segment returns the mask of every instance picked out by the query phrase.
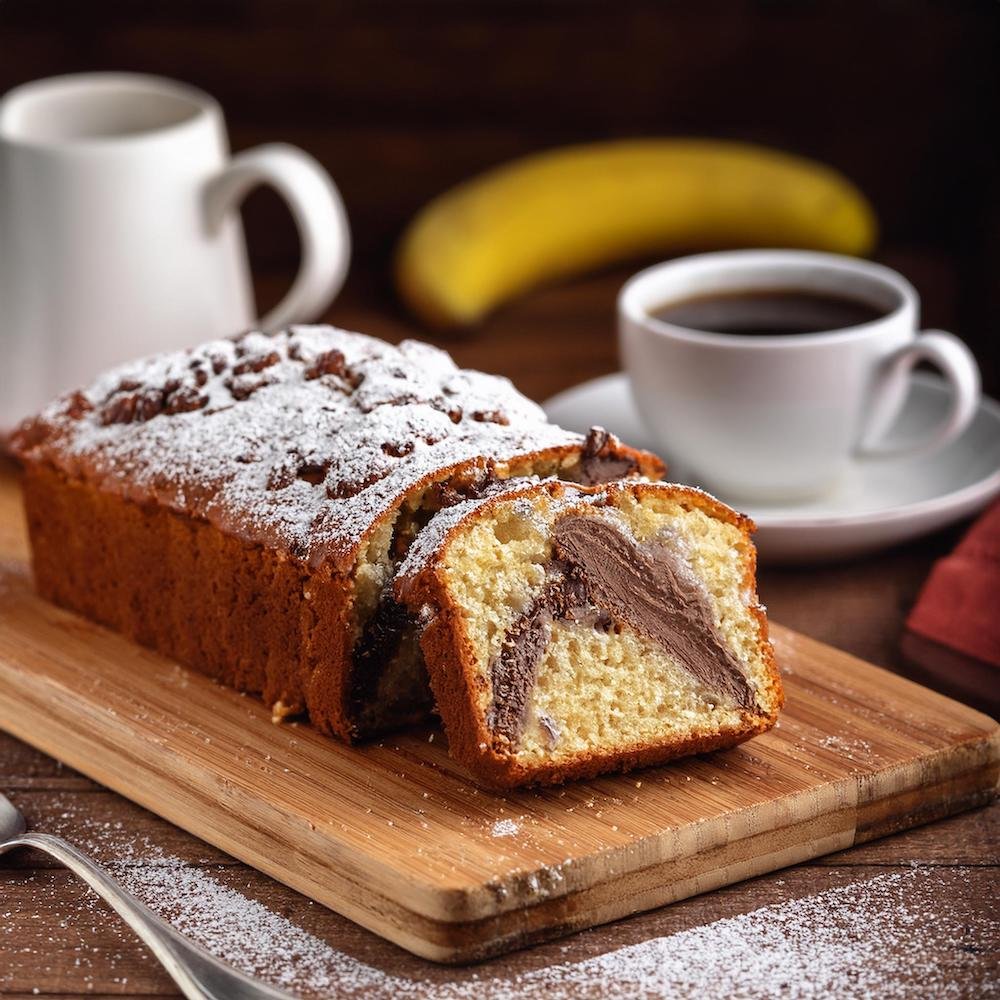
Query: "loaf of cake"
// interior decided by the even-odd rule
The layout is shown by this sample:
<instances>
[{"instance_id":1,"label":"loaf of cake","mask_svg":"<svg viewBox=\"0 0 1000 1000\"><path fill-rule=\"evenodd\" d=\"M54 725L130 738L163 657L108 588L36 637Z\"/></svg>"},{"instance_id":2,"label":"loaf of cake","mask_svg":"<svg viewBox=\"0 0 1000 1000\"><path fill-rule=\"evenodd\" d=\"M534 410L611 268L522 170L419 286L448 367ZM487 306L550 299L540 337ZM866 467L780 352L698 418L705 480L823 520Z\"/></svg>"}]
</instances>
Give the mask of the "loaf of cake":
<instances>
[{"instance_id":1,"label":"loaf of cake","mask_svg":"<svg viewBox=\"0 0 1000 1000\"><path fill-rule=\"evenodd\" d=\"M501 787L554 782L660 762L678 756L732 746L773 726L783 699L763 609L757 604L752 522L701 491L669 484L624 482L588 489L561 482L507 482L436 514L411 547L394 581L396 596L421 622L421 643L451 752L481 783Z\"/></svg>"},{"instance_id":2,"label":"loaf of cake","mask_svg":"<svg viewBox=\"0 0 1000 1000\"><path fill-rule=\"evenodd\" d=\"M555 476L585 484L633 476L657 478L663 465L597 429L585 437L557 428L505 379L458 369L446 353L410 340L398 346L330 327L298 327L272 336L255 333L125 365L59 400L17 429L10 444L24 467L24 492L37 586L41 594L243 691L261 694L277 718L305 711L320 729L350 740L426 717L432 703L414 621L393 596L391 581L413 538L434 513L511 476Z\"/></svg>"}]
</instances>

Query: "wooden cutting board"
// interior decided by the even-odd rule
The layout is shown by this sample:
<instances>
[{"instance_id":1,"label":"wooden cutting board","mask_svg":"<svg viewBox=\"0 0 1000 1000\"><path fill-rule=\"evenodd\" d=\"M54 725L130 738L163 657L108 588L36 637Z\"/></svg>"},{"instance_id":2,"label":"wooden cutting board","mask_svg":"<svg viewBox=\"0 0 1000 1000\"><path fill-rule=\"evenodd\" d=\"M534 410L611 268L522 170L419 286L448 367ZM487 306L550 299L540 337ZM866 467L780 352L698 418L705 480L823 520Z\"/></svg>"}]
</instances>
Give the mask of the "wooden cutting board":
<instances>
[{"instance_id":1,"label":"wooden cutting board","mask_svg":"<svg viewBox=\"0 0 1000 1000\"><path fill-rule=\"evenodd\" d=\"M32 591L16 490L9 477L0 477L0 727L235 856L419 955L446 963L477 959L631 914L989 802L1000 774L1000 731L994 721L956 702L776 625L772 628L788 700L777 729L735 749L633 774L502 796L478 790L448 757L440 732L416 731L369 747L348 748L299 724L274 725L263 706L37 598Z\"/></svg>"}]
</instances>

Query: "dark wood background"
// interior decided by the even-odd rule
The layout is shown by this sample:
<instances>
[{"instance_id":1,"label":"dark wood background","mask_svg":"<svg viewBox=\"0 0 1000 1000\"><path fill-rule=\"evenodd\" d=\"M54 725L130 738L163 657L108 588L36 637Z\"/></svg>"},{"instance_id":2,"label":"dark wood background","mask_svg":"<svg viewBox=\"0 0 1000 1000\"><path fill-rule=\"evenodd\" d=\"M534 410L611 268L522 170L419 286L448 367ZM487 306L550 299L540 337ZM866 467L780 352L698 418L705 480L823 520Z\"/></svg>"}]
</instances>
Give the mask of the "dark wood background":
<instances>
[{"instance_id":1,"label":"dark wood background","mask_svg":"<svg viewBox=\"0 0 1000 1000\"><path fill-rule=\"evenodd\" d=\"M321 159L340 185L349 209L358 252L350 289L403 321L388 279L390 250L409 217L430 197L481 169L531 150L574 141L633 135L710 135L767 143L828 162L855 180L875 204L884 230L878 255L906 272L923 292L926 323L959 331L978 353L990 392L1000 392L996 345L1000 302L1000 170L989 145L997 130L1000 9L997 4L916 0L705 0L683 3L634 0L424 0L168 0L72 2L65 0L0 0L0 90L36 77L81 70L120 69L158 73L195 83L219 98L227 112L234 148L280 139L300 145ZM253 257L259 270L288 271L297 253L294 229L277 196L262 191L250 197L245 211ZM598 302L611 327L613 288L609 300Z\"/></svg>"}]
</instances>

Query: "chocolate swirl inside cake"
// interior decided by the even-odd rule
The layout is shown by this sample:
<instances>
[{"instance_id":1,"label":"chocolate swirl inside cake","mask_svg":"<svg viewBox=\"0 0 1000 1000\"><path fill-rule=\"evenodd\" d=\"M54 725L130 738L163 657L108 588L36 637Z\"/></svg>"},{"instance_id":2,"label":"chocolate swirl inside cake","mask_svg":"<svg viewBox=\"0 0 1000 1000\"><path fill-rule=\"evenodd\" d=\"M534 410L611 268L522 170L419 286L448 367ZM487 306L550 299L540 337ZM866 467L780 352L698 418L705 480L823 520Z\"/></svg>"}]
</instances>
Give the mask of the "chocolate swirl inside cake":
<instances>
[{"instance_id":1,"label":"chocolate swirl inside cake","mask_svg":"<svg viewBox=\"0 0 1000 1000\"><path fill-rule=\"evenodd\" d=\"M753 580L755 560L749 520L700 491L676 485L621 481L590 488L553 480L498 483L488 494L436 514L416 539L399 572L395 595L421 616L421 642L451 751L483 782L502 787L554 782L731 746L774 725L782 694Z\"/></svg>"},{"instance_id":2,"label":"chocolate swirl inside cake","mask_svg":"<svg viewBox=\"0 0 1000 1000\"><path fill-rule=\"evenodd\" d=\"M490 664L492 703L486 720L494 733L517 745L525 723L528 703L536 672L548 646L553 622L573 622L606 631L613 626L631 628L652 640L719 699L747 710L755 708L754 694L738 661L715 627L714 617L702 588L680 569L675 553L663 542L636 543L615 526L595 517L569 515L557 519L552 530L553 557L546 569L547 581L542 591L508 629L499 651Z\"/></svg>"}]
</instances>

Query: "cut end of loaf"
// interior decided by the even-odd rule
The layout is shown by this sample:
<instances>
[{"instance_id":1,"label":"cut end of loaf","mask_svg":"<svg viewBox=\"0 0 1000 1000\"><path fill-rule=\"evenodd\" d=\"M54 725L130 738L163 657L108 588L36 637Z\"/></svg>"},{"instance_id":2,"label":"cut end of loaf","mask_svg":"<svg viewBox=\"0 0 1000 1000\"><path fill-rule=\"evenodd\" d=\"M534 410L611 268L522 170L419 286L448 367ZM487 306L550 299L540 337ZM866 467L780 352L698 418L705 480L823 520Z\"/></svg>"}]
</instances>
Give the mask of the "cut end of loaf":
<instances>
[{"instance_id":1,"label":"cut end of loaf","mask_svg":"<svg viewBox=\"0 0 1000 1000\"><path fill-rule=\"evenodd\" d=\"M481 782L499 786L544 783L628 768L737 743L774 725L782 696L762 610L756 601L751 523L698 490L655 484L615 484L596 492L548 482L475 504L447 532L437 551L403 581L400 592L429 618L421 641L452 750Z\"/></svg>"},{"instance_id":2,"label":"cut end of loaf","mask_svg":"<svg viewBox=\"0 0 1000 1000\"><path fill-rule=\"evenodd\" d=\"M485 460L465 464L413 491L400 507L371 534L355 570L351 674L343 707L332 706L344 719L350 739L369 739L428 718L434 708L414 614L396 599L393 583L400 564L413 545L423 545L422 536L433 518L444 511L467 504L510 481L556 477L585 486L632 476L658 477L664 468L656 457L627 447L602 428L592 428L580 447L550 449L504 461ZM318 672L313 696L310 714L322 716L329 692L322 688L324 676Z\"/></svg>"}]
</instances>

